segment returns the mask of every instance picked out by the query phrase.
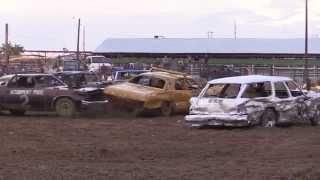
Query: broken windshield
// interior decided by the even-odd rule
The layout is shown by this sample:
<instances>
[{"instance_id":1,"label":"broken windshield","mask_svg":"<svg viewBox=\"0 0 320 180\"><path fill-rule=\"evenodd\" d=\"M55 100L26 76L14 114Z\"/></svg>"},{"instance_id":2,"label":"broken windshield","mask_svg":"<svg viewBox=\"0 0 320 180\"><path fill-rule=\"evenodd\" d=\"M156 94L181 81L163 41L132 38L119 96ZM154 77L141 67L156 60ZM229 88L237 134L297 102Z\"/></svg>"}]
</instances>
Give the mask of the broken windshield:
<instances>
[{"instance_id":1,"label":"broken windshield","mask_svg":"<svg viewBox=\"0 0 320 180\"><path fill-rule=\"evenodd\" d=\"M210 97L227 98L233 99L236 98L238 95L240 90L241 84L211 84L206 91L203 97Z\"/></svg>"}]
</instances>

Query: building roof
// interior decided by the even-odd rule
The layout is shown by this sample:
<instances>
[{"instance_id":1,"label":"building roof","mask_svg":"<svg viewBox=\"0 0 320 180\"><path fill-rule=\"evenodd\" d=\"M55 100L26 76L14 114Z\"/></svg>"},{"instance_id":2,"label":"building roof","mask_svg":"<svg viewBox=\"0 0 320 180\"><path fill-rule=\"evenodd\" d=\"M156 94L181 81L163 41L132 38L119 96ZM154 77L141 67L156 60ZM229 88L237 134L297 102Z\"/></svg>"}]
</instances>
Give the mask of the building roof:
<instances>
[{"instance_id":1,"label":"building roof","mask_svg":"<svg viewBox=\"0 0 320 180\"><path fill-rule=\"evenodd\" d=\"M288 39L265 39L243 38L235 40L230 38L219 38L215 39L195 38L188 39L180 38L161 38L157 39L151 38L122 38L118 39L107 39L94 51L97 53L304 53L304 38ZM320 53L320 38L314 38L309 40L309 53Z\"/></svg>"},{"instance_id":2,"label":"building roof","mask_svg":"<svg viewBox=\"0 0 320 180\"><path fill-rule=\"evenodd\" d=\"M290 81L293 80L287 77L275 76L251 75L248 75L250 76L241 76L222 78L213 80L207 83L212 84L224 84L228 83L233 84L246 84L251 83L266 82L270 82L286 81Z\"/></svg>"}]
</instances>

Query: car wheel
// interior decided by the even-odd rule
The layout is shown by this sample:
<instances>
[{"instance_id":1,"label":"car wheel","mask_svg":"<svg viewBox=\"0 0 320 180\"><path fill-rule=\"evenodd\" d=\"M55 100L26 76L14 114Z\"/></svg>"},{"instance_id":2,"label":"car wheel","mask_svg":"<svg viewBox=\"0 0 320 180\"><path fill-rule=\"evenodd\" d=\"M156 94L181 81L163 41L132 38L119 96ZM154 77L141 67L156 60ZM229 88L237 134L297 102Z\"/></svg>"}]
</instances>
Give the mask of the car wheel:
<instances>
[{"instance_id":1,"label":"car wheel","mask_svg":"<svg viewBox=\"0 0 320 180\"><path fill-rule=\"evenodd\" d=\"M144 109L142 108L135 108L137 109L132 109L131 111L131 115L135 117L138 117L142 115L144 111Z\"/></svg>"},{"instance_id":2,"label":"car wheel","mask_svg":"<svg viewBox=\"0 0 320 180\"><path fill-rule=\"evenodd\" d=\"M314 117L313 116L310 120L312 126L316 126L320 124L320 116L319 118L320 114L320 107L317 107L317 111Z\"/></svg>"},{"instance_id":3,"label":"car wheel","mask_svg":"<svg viewBox=\"0 0 320 180\"><path fill-rule=\"evenodd\" d=\"M167 102L163 102L161 106L161 114L164 116L171 116L173 114L174 110L174 108L173 103Z\"/></svg>"},{"instance_id":4,"label":"car wheel","mask_svg":"<svg viewBox=\"0 0 320 180\"><path fill-rule=\"evenodd\" d=\"M76 112L76 108L74 103L71 99L67 98L61 98L60 100L59 98L55 104L55 109L58 115L64 117L72 117L74 116Z\"/></svg>"},{"instance_id":5,"label":"car wheel","mask_svg":"<svg viewBox=\"0 0 320 180\"><path fill-rule=\"evenodd\" d=\"M19 116L23 116L24 115L26 111L24 110L9 110L12 115Z\"/></svg>"},{"instance_id":6,"label":"car wheel","mask_svg":"<svg viewBox=\"0 0 320 180\"><path fill-rule=\"evenodd\" d=\"M318 126L319 125L319 121L320 121L319 117L313 117L315 118L311 118L310 121L312 126Z\"/></svg>"},{"instance_id":7,"label":"car wheel","mask_svg":"<svg viewBox=\"0 0 320 180\"><path fill-rule=\"evenodd\" d=\"M272 109L266 109L262 115L261 117L260 124L263 127L268 127L266 128L274 127L276 124L277 120L277 116L276 112Z\"/></svg>"}]
</instances>

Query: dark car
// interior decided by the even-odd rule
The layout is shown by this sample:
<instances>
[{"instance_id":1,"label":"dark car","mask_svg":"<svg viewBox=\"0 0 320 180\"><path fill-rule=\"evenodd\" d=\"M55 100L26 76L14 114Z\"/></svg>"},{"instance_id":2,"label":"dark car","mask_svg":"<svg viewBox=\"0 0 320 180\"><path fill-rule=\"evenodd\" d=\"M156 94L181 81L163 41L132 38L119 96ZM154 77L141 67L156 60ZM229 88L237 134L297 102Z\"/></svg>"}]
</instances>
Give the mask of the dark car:
<instances>
[{"instance_id":1,"label":"dark car","mask_svg":"<svg viewBox=\"0 0 320 180\"><path fill-rule=\"evenodd\" d=\"M1 110L7 110L16 115L23 115L27 111L56 111L59 116L72 117L79 111L86 108L91 105L98 104L104 104L108 102L104 97L102 90L97 88L86 88L74 89L70 88L60 80L52 75L44 74L17 74L13 75L5 75L0 78L0 106Z\"/></svg>"},{"instance_id":2,"label":"dark car","mask_svg":"<svg viewBox=\"0 0 320 180\"><path fill-rule=\"evenodd\" d=\"M103 87L107 85L110 83L103 81L101 81L97 74L93 72L83 71L67 71L65 72L60 72L53 74L55 76L66 84L70 87L75 89L80 88L90 87L97 88L105 88Z\"/></svg>"}]
</instances>

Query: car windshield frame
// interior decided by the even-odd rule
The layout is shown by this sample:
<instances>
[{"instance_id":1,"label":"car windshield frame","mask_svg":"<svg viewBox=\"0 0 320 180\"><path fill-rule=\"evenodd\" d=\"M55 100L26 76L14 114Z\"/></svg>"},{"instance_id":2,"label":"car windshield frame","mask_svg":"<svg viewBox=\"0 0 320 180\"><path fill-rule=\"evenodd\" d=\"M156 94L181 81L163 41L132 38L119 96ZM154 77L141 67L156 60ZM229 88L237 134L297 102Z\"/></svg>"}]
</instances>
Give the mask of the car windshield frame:
<instances>
[{"instance_id":1,"label":"car windshield frame","mask_svg":"<svg viewBox=\"0 0 320 180\"><path fill-rule=\"evenodd\" d=\"M128 80L128 82L134 84L145 87L149 88L164 89L162 90L166 89L167 85L167 81L164 79L159 77L151 76L144 74L143 75L139 75ZM149 81L148 82L144 82L140 81L144 78ZM140 79L137 82L136 81L135 83L136 79ZM147 85L148 84L150 85Z\"/></svg>"},{"instance_id":2,"label":"car windshield frame","mask_svg":"<svg viewBox=\"0 0 320 180\"><path fill-rule=\"evenodd\" d=\"M233 83L217 83L215 84L208 84L201 94L200 96L203 98L213 98L230 99L237 99L242 93L243 84ZM209 88L215 86L217 86L215 87L221 86L220 89L221 87L220 91L218 88L218 94L214 95L207 95ZM233 86L237 86L238 90L236 90L233 96L231 96L227 94L224 94L229 90L233 90L228 88L232 87Z\"/></svg>"},{"instance_id":3,"label":"car windshield frame","mask_svg":"<svg viewBox=\"0 0 320 180\"><path fill-rule=\"evenodd\" d=\"M39 87L43 88L48 87L66 86L66 82L65 84L63 81L56 77L52 75L35 75L37 76L33 76L33 78L35 82L35 87ZM39 79L36 78L40 78L39 77L51 78L58 82L60 84L58 85L59 84L55 85L51 85L50 83L44 84L45 83L40 83Z\"/></svg>"},{"instance_id":4,"label":"car windshield frame","mask_svg":"<svg viewBox=\"0 0 320 180\"><path fill-rule=\"evenodd\" d=\"M99 78L96 74L92 73L69 73L71 74L65 73L61 73L55 75L58 79L69 86L73 87L75 88L89 85L93 83L97 83L99 82ZM88 78L89 77L91 78Z\"/></svg>"}]
</instances>

